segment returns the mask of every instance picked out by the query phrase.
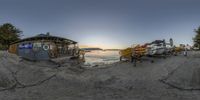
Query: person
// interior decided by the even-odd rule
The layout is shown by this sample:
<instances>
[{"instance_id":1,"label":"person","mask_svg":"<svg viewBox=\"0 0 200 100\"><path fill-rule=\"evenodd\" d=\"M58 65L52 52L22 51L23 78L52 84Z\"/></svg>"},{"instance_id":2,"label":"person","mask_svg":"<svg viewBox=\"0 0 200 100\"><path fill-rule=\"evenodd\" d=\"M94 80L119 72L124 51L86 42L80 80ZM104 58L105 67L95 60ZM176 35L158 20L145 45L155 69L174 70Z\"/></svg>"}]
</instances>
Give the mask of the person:
<instances>
[{"instance_id":1,"label":"person","mask_svg":"<svg viewBox=\"0 0 200 100\"><path fill-rule=\"evenodd\" d=\"M85 61L85 51L83 50L79 50L79 56L81 56L81 59L84 63Z\"/></svg>"},{"instance_id":2,"label":"person","mask_svg":"<svg viewBox=\"0 0 200 100\"><path fill-rule=\"evenodd\" d=\"M184 56L187 56L187 47L185 45L184 50Z\"/></svg>"}]
</instances>

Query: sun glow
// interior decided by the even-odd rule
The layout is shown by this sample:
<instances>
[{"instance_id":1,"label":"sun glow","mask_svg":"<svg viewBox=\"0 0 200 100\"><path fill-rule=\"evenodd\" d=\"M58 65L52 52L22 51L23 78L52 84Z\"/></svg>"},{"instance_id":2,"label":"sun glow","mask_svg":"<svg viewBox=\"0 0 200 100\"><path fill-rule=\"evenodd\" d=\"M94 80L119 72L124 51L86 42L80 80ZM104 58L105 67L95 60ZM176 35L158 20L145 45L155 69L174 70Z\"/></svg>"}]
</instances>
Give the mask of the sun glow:
<instances>
[{"instance_id":1,"label":"sun glow","mask_svg":"<svg viewBox=\"0 0 200 100\"><path fill-rule=\"evenodd\" d=\"M98 33L99 34L95 33L91 34L88 33L83 36L85 38L81 38L81 41L79 42L80 44L79 43L80 48L95 48L110 49L117 49L122 48L122 44L121 46L120 41L116 41L116 39L112 36L108 35L110 34L106 34L104 33L106 32L101 32L105 34L102 34Z\"/></svg>"}]
</instances>

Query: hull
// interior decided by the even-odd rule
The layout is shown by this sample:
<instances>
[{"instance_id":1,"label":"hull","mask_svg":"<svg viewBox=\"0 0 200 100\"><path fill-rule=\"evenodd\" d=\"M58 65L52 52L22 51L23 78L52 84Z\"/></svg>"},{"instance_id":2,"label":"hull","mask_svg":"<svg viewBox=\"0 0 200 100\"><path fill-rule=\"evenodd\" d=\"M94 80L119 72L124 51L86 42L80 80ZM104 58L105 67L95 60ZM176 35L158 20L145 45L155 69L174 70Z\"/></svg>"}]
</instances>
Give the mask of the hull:
<instances>
[{"instance_id":1,"label":"hull","mask_svg":"<svg viewBox=\"0 0 200 100\"><path fill-rule=\"evenodd\" d=\"M158 55L164 54L165 50L165 48L160 48L156 49L156 50L155 54Z\"/></svg>"},{"instance_id":2,"label":"hull","mask_svg":"<svg viewBox=\"0 0 200 100\"><path fill-rule=\"evenodd\" d=\"M153 48L149 50L148 55L159 55L164 54L166 49L164 48Z\"/></svg>"}]
</instances>

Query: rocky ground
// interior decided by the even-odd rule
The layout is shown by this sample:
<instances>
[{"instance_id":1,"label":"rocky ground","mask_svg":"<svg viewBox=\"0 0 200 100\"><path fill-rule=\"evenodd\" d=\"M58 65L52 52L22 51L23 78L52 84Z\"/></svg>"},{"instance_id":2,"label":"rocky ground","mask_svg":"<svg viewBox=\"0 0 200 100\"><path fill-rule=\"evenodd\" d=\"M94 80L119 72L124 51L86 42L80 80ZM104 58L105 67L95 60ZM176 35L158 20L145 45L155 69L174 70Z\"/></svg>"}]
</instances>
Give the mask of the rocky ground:
<instances>
[{"instance_id":1,"label":"rocky ground","mask_svg":"<svg viewBox=\"0 0 200 100\"><path fill-rule=\"evenodd\" d=\"M135 68L132 63L126 62L119 62L109 65L105 65L104 67L86 68L82 68L78 62L74 61L63 62L59 64L52 62L32 62L24 60L20 58L15 55L0 51L0 100L200 100L200 90L198 90L198 75L200 75L197 70L194 74L188 74L194 71L190 69L197 69L200 65L199 58L200 60L200 52L189 52L189 56L185 57L181 55L177 56L170 56L165 59L157 58L150 58L154 60L154 64L148 61L139 62ZM194 89L189 87L191 82L195 82Z\"/></svg>"}]
</instances>

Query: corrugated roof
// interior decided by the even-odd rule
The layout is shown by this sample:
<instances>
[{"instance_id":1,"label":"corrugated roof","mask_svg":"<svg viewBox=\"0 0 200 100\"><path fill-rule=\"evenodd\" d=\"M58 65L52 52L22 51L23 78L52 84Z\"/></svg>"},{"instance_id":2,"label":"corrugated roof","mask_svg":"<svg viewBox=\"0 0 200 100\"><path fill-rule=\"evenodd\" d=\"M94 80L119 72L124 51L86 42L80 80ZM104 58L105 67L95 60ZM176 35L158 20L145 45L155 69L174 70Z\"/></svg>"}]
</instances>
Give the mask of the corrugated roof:
<instances>
[{"instance_id":1,"label":"corrugated roof","mask_svg":"<svg viewBox=\"0 0 200 100\"><path fill-rule=\"evenodd\" d=\"M59 41L73 44L76 44L77 42L66 38L55 36L54 36L47 34L41 34L37 35L33 37L24 38L24 39L11 43L11 44L15 44L16 43L28 41L41 40L46 40Z\"/></svg>"}]
</instances>

